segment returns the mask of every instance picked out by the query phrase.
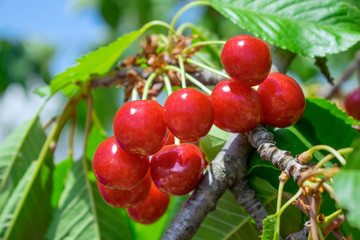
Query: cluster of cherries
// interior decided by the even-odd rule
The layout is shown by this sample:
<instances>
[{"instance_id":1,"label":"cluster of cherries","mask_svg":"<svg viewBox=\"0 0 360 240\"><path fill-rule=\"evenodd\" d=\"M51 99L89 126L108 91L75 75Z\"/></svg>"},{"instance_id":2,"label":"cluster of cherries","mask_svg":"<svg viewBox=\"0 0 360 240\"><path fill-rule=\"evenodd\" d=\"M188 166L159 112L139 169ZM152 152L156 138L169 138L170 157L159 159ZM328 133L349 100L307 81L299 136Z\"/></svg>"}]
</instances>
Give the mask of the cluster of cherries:
<instances>
[{"instance_id":1,"label":"cluster of cherries","mask_svg":"<svg viewBox=\"0 0 360 240\"><path fill-rule=\"evenodd\" d=\"M232 79L223 80L216 85L210 96L191 88L186 88L175 91L167 99L163 108L159 103L149 100L132 101L125 104L118 110L114 118L113 126L114 136L107 139L100 144L95 153L93 160L93 170L98 182L98 186L103 199L110 205L114 207L126 208L129 215L133 220L145 224L149 224L157 220L166 211L169 201L169 196L178 196L186 194L193 190L200 182L207 164L204 155L198 147L190 143L197 142L209 132L213 124L226 131L240 133L252 130L261 122L274 127L286 127L295 123L303 114L305 107L305 100L302 90L295 80L283 74L277 73L269 74L271 66L271 55L268 47L262 40L249 36L241 35L229 39L224 46L221 55L221 60L224 68ZM181 144L174 144L174 136L181 140ZM251 87L259 84L257 92Z\"/></svg>"}]
</instances>

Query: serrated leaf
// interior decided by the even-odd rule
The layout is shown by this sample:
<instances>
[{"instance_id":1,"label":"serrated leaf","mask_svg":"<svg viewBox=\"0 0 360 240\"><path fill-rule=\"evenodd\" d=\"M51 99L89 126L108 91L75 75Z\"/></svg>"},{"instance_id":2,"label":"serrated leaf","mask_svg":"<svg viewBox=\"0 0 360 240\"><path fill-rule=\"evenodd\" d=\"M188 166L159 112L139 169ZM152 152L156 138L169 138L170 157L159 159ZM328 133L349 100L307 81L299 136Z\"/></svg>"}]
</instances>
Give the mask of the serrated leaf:
<instances>
[{"instance_id":1,"label":"serrated leaf","mask_svg":"<svg viewBox=\"0 0 360 240\"><path fill-rule=\"evenodd\" d=\"M53 221L45 236L49 239L62 239L66 238L71 239L133 239L130 231L129 222L125 209L112 208L106 204L99 193L95 182L87 183L87 176L88 170L84 171L83 161L76 161L69 173L65 183L65 187L60 199L58 207L55 212Z\"/></svg>"},{"instance_id":2,"label":"serrated leaf","mask_svg":"<svg viewBox=\"0 0 360 240\"><path fill-rule=\"evenodd\" d=\"M263 222L263 233L261 237L262 240L274 240L275 236L275 226L277 215L270 215L264 219Z\"/></svg>"},{"instance_id":3,"label":"serrated leaf","mask_svg":"<svg viewBox=\"0 0 360 240\"><path fill-rule=\"evenodd\" d=\"M106 73L113 67L116 62L120 57L123 51L144 32L152 25L150 24L146 24L140 29L124 35L120 37L116 40L105 47L101 47L97 50L88 54L77 60L78 64L67 69L66 71L55 76L54 80L50 83L51 90L51 94L53 94L59 90L63 89L64 93L69 96L73 94L79 88L74 84L77 82L85 82L90 80L91 76L96 75L102 75Z\"/></svg>"},{"instance_id":4,"label":"serrated leaf","mask_svg":"<svg viewBox=\"0 0 360 240\"><path fill-rule=\"evenodd\" d=\"M359 184L360 180L360 170L346 169L347 170L342 170L337 173L334 177L333 186L336 197L336 201L339 207L343 208L347 210L346 218L350 225L359 229L360 229L360 211L358 199L360 198Z\"/></svg>"},{"instance_id":5,"label":"serrated leaf","mask_svg":"<svg viewBox=\"0 0 360 240\"><path fill-rule=\"evenodd\" d=\"M38 156L42 146L45 141L46 136L39 121L38 117L24 123L13 132L3 143L0 147L0 211L1 213L10 195L31 164Z\"/></svg>"},{"instance_id":6,"label":"serrated leaf","mask_svg":"<svg viewBox=\"0 0 360 240\"><path fill-rule=\"evenodd\" d=\"M235 0L209 0L211 6L240 27L253 33L266 41L301 55L311 57L337 53L345 50L357 43L360 39L360 28L359 24L360 14L359 10L353 7L346 0L324 0L320 1L306 0L245 0L241 1Z\"/></svg>"}]
</instances>

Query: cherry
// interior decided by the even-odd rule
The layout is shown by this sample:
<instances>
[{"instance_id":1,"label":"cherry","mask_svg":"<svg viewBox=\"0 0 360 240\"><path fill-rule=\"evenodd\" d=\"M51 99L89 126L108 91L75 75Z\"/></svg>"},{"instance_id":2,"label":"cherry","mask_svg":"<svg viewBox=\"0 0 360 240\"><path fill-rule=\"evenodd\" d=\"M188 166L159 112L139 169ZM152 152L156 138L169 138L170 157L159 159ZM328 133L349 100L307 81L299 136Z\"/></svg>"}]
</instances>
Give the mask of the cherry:
<instances>
[{"instance_id":1,"label":"cherry","mask_svg":"<svg viewBox=\"0 0 360 240\"><path fill-rule=\"evenodd\" d=\"M293 79L285 74L279 73L270 73L265 81L259 86L258 91L261 100L263 113L261 121L265 124L274 127L281 127L281 128L290 126L297 122L302 116L304 112L306 103L304 95L302 90L298 83Z\"/></svg>"},{"instance_id":2,"label":"cherry","mask_svg":"<svg viewBox=\"0 0 360 240\"><path fill-rule=\"evenodd\" d=\"M122 149L118 146L114 137L109 137L102 142L98 147L95 152L93 159L92 166L94 173L97 179L101 184L110 188L121 189L125 189L129 190L135 187L143 180L147 173L149 168L149 158L145 156L137 155L127 152Z\"/></svg>"},{"instance_id":3,"label":"cherry","mask_svg":"<svg viewBox=\"0 0 360 240\"><path fill-rule=\"evenodd\" d=\"M158 190L156 186L152 184L148 195L142 203L135 207L126 209L130 218L136 222L144 224L151 224L157 221L166 211L169 204L170 198L169 196L165 194Z\"/></svg>"},{"instance_id":4,"label":"cherry","mask_svg":"<svg viewBox=\"0 0 360 240\"><path fill-rule=\"evenodd\" d=\"M345 100L345 108L347 113L355 119L360 121L360 88L357 88L348 95Z\"/></svg>"},{"instance_id":5,"label":"cherry","mask_svg":"<svg viewBox=\"0 0 360 240\"><path fill-rule=\"evenodd\" d=\"M156 186L163 192L169 195L179 196L188 193L196 187L202 178L204 169L206 165L206 161L203 154L199 148L192 144L187 143L183 143L179 145L171 145L165 146L156 154L152 158L150 165L151 178Z\"/></svg>"},{"instance_id":6,"label":"cherry","mask_svg":"<svg viewBox=\"0 0 360 240\"><path fill-rule=\"evenodd\" d=\"M151 184L150 174L147 174L144 180L136 187L130 190L113 189L105 186L98 182L97 183L98 188L102 197L107 204L113 207L120 208L125 208L134 207L144 201L148 194L150 190Z\"/></svg>"},{"instance_id":7,"label":"cherry","mask_svg":"<svg viewBox=\"0 0 360 240\"><path fill-rule=\"evenodd\" d=\"M115 137L120 147L129 152L146 156L152 155L161 149L168 135L168 131L163 119L163 107L157 102L150 100L140 100L136 101L132 101L125 104L118 110L114 118L113 127Z\"/></svg>"},{"instance_id":8,"label":"cherry","mask_svg":"<svg viewBox=\"0 0 360 240\"><path fill-rule=\"evenodd\" d=\"M261 104L260 99L255 90L236 81L229 80L224 80L218 83L213 90L211 96L215 109L215 117L214 124L221 129L230 132L242 133L250 130L256 127L260 123L261 111Z\"/></svg>"},{"instance_id":9,"label":"cherry","mask_svg":"<svg viewBox=\"0 0 360 240\"><path fill-rule=\"evenodd\" d=\"M206 135L210 130L214 120L214 108L209 96L197 90L190 88L185 88L174 91L167 99L164 105L164 121L171 132L178 138L185 141L195 142Z\"/></svg>"},{"instance_id":10,"label":"cherry","mask_svg":"<svg viewBox=\"0 0 360 240\"><path fill-rule=\"evenodd\" d=\"M257 38L251 36L245 35L240 35L231 38L226 42L222 50L221 55L221 61L223 66L225 70L233 80L238 81L245 85L252 86L257 85L264 81L266 77L270 71L272 62L271 58L271 54L269 49L265 42Z\"/></svg>"}]
</instances>

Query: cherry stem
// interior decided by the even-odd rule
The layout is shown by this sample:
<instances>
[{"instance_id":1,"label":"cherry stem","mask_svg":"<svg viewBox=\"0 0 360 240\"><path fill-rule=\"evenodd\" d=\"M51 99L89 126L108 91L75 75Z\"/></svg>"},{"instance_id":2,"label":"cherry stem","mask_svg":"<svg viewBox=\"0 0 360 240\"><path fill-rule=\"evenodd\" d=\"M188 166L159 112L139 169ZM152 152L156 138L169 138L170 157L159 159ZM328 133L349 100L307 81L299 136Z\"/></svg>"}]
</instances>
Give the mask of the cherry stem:
<instances>
[{"instance_id":1,"label":"cherry stem","mask_svg":"<svg viewBox=\"0 0 360 240\"><path fill-rule=\"evenodd\" d=\"M143 29L147 29L154 26L161 26L167 28L169 31L169 33L177 34L176 33L173 27L171 27L168 23L158 20L153 20L155 21L151 21L145 24L142 28Z\"/></svg>"},{"instance_id":2,"label":"cherry stem","mask_svg":"<svg viewBox=\"0 0 360 240\"><path fill-rule=\"evenodd\" d=\"M190 75L191 74L185 73L186 78L195 85L208 94L211 95L211 90L210 90L203 84ZM171 65L169 65L164 68L166 70L174 70L181 73L181 71L178 67Z\"/></svg>"},{"instance_id":3,"label":"cherry stem","mask_svg":"<svg viewBox=\"0 0 360 240\"><path fill-rule=\"evenodd\" d=\"M277 239L280 229L280 218L282 214L286 209L288 207L302 194L303 190L301 187L300 187L297 193L282 206L276 213L276 219L275 234L274 239ZM280 198L281 200L281 196L280 194ZM281 180L280 183L281 185ZM280 193L280 190L279 191ZM279 196L278 197L279 199Z\"/></svg>"},{"instance_id":4,"label":"cherry stem","mask_svg":"<svg viewBox=\"0 0 360 240\"><path fill-rule=\"evenodd\" d=\"M202 5L210 5L210 3L206 1L194 1L196 2L192 2L186 5L179 10L175 15L172 20L170 27L173 29L175 28L175 24L181 14L188 9L195 6Z\"/></svg>"},{"instance_id":5,"label":"cherry stem","mask_svg":"<svg viewBox=\"0 0 360 240\"><path fill-rule=\"evenodd\" d=\"M324 229L328 226L337 218L338 218L339 215L343 213L342 209L338 209L338 210L329 215L325 217L324 221L320 224L321 228Z\"/></svg>"},{"instance_id":6,"label":"cherry stem","mask_svg":"<svg viewBox=\"0 0 360 240\"><path fill-rule=\"evenodd\" d=\"M322 167L325 163L331 160L336 157L332 154L329 154L327 155L318 162L313 169L313 171L315 171ZM353 148L349 147L347 148L345 148L337 150L338 153L340 154L344 154L351 153L353 150Z\"/></svg>"},{"instance_id":7,"label":"cherry stem","mask_svg":"<svg viewBox=\"0 0 360 240\"><path fill-rule=\"evenodd\" d=\"M44 129L42 130L46 130L50 125L56 121L57 117L58 116L55 116L50 119L44 124L42 128Z\"/></svg>"},{"instance_id":8,"label":"cherry stem","mask_svg":"<svg viewBox=\"0 0 360 240\"><path fill-rule=\"evenodd\" d=\"M218 75L225 78L226 79L230 79L230 76L229 76L225 73L212 68L202 63L196 61L192 59L188 58L187 60L186 58L186 62L187 62L191 64L195 65L203 69L205 69Z\"/></svg>"},{"instance_id":9,"label":"cherry stem","mask_svg":"<svg viewBox=\"0 0 360 240\"><path fill-rule=\"evenodd\" d=\"M94 194L92 188L91 183L88 176L89 167L89 163L86 155L88 143L88 139L91 127L92 114L93 106L93 99L90 91L88 92L87 101L87 110L85 127L84 140L83 156L82 161L86 182L87 187L90 193L89 195L91 204L91 207L94 214L94 218L96 219L98 218L96 209L95 208L96 204L94 198ZM100 237L100 232L98 227L96 227L95 231L96 237Z\"/></svg>"},{"instance_id":10,"label":"cherry stem","mask_svg":"<svg viewBox=\"0 0 360 240\"><path fill-rule=\"evenodd\" d=\"M342 165L346 165L346 161L342 155L337 151L333 148L329 146L325 145L318 145L316 146L315 146L306 151L309 156L312 156L315 151L324 150L329 152L337 158Z\"/></svg>"},{"instance_id":11,"label":"cherry stem","mask_svg":"<svg viewBox=\"0 0 360 240\"><path fill-rule=\"evenodd\" d=\"M181 54L178 55L178 60L181 72L181 84L182 88L186 88L185 70L184 65L183 59Z\"/></svg>"},{"instance_id":12,"label":"cherry stem","mask_svg":"<svg viewBox=\"0 0 360 240\"><path fill-rule=\"evenodd\" d=\"M142 100L146 100L148 95L148 92L153 81L158 74L158 72L153 72L148 78L144 87L144 91L142 96Z\"/></svg>"},{"instance_id":13,"label":"cherry stem","mask_svg":"<svg viewBox=\"0 0 360 240\"><path fill-rule=\"evenodd\" d=\"M201 42L197 42L193 44L182 50L182 52L183 54L187 52L193 48L201 46L214 45L223 45L227 42L223 41L199 41Z\"/></svg>"},{"instance_id":14,"label":"cherry stem","mask_svg":"<svg viewBox=\"0 0 360 240\"><path fill-rule=\"evenodd\" d=\"M191 29L192 33L192 35L196 34L201 39L204 41L210 41L209 38L208 38L203 34L201 30L197 28L194 24L189 23L185 23L181 25L180 25L176 31L177 35L182 35L184 30L187 28ZM217 48L213 45L209 45L210 50L219 58L220 58L220 52L218 48Z\"/></svg>"},{"instance_id":15,"label":"cherry stem","mask_svg":"<svg viewBox=\"0 0 360 240\"><path fill-rule=\"evenodd\" d=\"M172 94L172 87L171 82L167 74L164 74L163 77L165 85L167 90L168 96Z\"/></svg>"},{"instance_id":16,"label":"cherry stem","mask_svg":"<svg viewBox=\"0 0 360 240\"><path fill-rule=\"evenodd\" d=\"M135 87L136 86L134 86L131 93L131 101L134 101L138 99L138 95L137 90Z\"/></svg>"},{"instance_id":17,"label":"cherry stem","mask_svg":"<svg viewBox=\"0 0 360 240\"><path fill-rule=\"evenodd\" d=\"M95 110L93 108L92 113L92 118L93 122L100 132L100 134L104 136L105 137L107 137L108 136L105 129L101 123L97 114Z\"/></svg>"},{"instance_id":18,"label":"cherry stem","mask_svg":"<svg viewBox=\"0 0 360 240\"><path fill-rule=\"evenodd\" d=\"M279 177L279 185L278 190L277 201L276 214L279 214L281 208L282 200L282 196L284 187L286 183L289 178L289 175L288 175L284 172L283 171ZM275 232L277 235L280 231L280 216L277 216L276 222L275 225Z\"/></svg>"},{"instance_id":19,"label":"cherry stem","mask_svg":"<svg viewBox=\"0 0 360 240\"><path fill-rule=\"evenodd\" d=\"M209 60L202 56L200 55L202 54L196 53L192 56L194 56L199 60L208 66L214 69L217 67Z\"/></svg>"}]
</instances>

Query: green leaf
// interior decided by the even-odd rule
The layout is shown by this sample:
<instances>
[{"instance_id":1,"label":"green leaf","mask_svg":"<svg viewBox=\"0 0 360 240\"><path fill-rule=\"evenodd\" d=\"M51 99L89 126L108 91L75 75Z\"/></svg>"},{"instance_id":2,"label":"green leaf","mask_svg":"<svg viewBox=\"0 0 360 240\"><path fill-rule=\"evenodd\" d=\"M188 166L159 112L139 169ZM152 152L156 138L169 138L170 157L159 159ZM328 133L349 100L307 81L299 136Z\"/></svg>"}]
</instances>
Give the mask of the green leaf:
<instances>
[{"instance_id":1,"label":"green leaf","mask_svg":"<svg viewBox=\"0 0 360 240\"><path fill-rule=\"evenodd\" d=\"M58 207L55 212L53 220L50 227L47 232L46 237L49 239L98 239L133 239L130 231L129 220L125 209L121 209L113 208L106 204L102 198L98 190L95 182L90 182L88 178L88 170L84 171L83 161L76 161L69 173L65 183L65 187L60 199Z\"/></svg>"},{"instance_id":2,"label":"green leaf","mask_svg":"<svg viewBox=\"0 0 360 240\"><path fill-rule=\"evenodd\" d=\"M277 215L270 215L264 219L263 222L264 230L263 228L263 233L261 237L262 240L273 240L275 236L275 226Z\"/></svg>"},{"instance_id":3,"label":"green leaf","mask_svg":"<svg viewBox=\"0 0 360 240\"><path fill-rule=\"evenodd\" d=\"M241 1L235 0L209 0L212 7L236 24L269 42L298 54L311 57L337 53L345 50L357 43L360 39L360 14L359 10L353 7L346 0L324 0L320 1L306 0L245 0Z\"/></svg>"},{"instance_id":4,"label":"green leaf","mask_svg":"<svg viewBox=\"0 0 360 240\"><path fill-rule=\"evenodd\" d=\"M0 216L0 239L44 239L44 234L50 222L52 210L50 203L51 185L52 187L51 178L52 169L44 164L36 176L33 175L37 173L38 161L33 161L26 171L9 198ZM51 155L46 159L51 161ZM33 178L34 180L33 184L29 185Z\"/></svg>"},{"instance_id":5,"label":"green leaf","mask_svg":"<svg viewBox=\"0 0 360 240\"><path fill-rule=\"evenodd\" d=\"M211 212L205 219L193 239L195 240L206 239L215 239L219 240L230 239L242 239L247 240L254 239L258 239L259 235L259 232L256 226L251 222L249 217L242 207L239 206L235 200L234 197L230 191L227 191L221 198L217 204L216 211Z\"/></svg>"},{"instance_id":6,"label":"green leaf","mask_svg":"<svg viewBox=\"0 0 360 240\"><path fill-rule=\"evenodd\" d=\"M71 158L67 158L56 165L53 174L53 188L51 198L51 204L53 208L57 208L60 197L63 190L64 189L65 181L70 170L71 169L73 160Z\"/></svg>"},{"instance_id":7,"label":"green leaf","mask_svg":"<svg viewBox=\"0 0 360 240\"><path fill-rule=\"evenodd\" d=\"M351 146L353 148L353 152L348 156L347 162L344 168L347 169L353 169L360 170L360 138L356 138Z\"/></svg>"},{"instance_id":8,"label":"green leaf","mask_svg":"<svg viewBox=\"0 0 360 240\"><path fill-rule=\"evenodd\" d=\"M347 170L342 170L337 173L334 177L333 186L336 197L336 201L339 207L346 209L348 212L346 218L350 225L359 229L360 229L360 212L359 203L358 199L360 198L359 184L360 180L360 170L355 170L345 169Z\"/></svg>"},{"instance_id":9,"label":"green leaf","mask_svg":"<svg viewBox=\"0 0 360 240\"><path fill-rule=\"evenodd\" d=\"M42 146L45 141L46 137L39 120L37 116L35 118L24 123L13 132L3 143L0 147L0 211L1 213L11 194L14 190L16 186L27 170L27 169L38 156Z\"/></svg>"},{"instance_id":10,"label":"green leaf","mask_svg":"<svg viewBox=\"0 0 360 240\"><path fill-rule=\"evenodd\" d=\"M116 40L105 47L101 47L97 50L88 54L77 60L78 64L67 69L66 71L55 76L55 79L51 83L51 94L53 94L59 90L63 89L64 93L69 96L73 94L78 88L75 82L86 82L90 80L92 76L101 75L105 74L113 67L116 62L120 57L123 51L143 33L152 25L150 24L146 24L140 29L124 35L120 37Z\"/></svg>"},{"instance_id":11,"label":"green leaf","mask_svg":"<svg viewBox=\"0 0 360 240\"><path fill-rule=\"evenodd\" d=\"M221 150L230 134L230 133L224 131L218 128L214 125L213 126L208 134L200 142L201 149L208 159L210 161L214 159L220 150Z\"/></svg>"}]
</instances>

